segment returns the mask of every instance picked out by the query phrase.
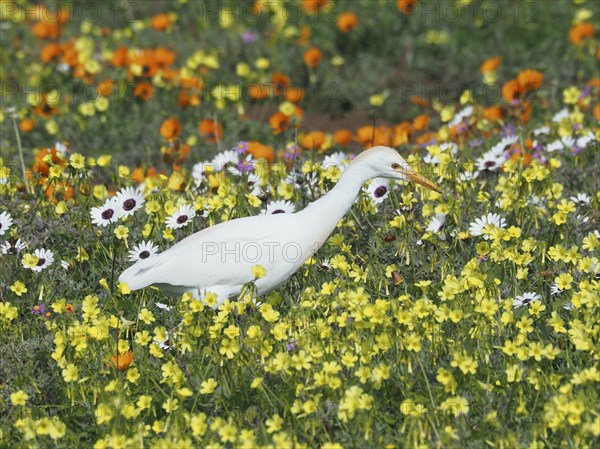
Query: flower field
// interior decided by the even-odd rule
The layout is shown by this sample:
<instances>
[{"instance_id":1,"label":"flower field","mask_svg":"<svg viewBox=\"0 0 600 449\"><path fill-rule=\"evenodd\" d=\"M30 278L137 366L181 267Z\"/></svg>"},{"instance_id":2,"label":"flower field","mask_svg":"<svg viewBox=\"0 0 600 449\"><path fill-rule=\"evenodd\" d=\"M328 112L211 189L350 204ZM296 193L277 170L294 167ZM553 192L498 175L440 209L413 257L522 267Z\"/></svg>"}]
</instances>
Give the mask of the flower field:
<instances>
[{"instance_id":1,"label":"flower field","mask_svg":"<svg viewBox=\"0 0 600 449\"><path fill-rule=\"evenodd\" d=\"M157 448L334 448L594 448L600 438L600 231L600 77L599 4L583 0L532 1L318 0L37 2L22 0L0 0L0 348L0 447L126 449ZM440 194L406 182L376 178L369 182L328 240L285 284L267 295L253 298L251 285L239 296L218 304L210 293L200 302L189 293L170 297L153 286L135 291L117 279L133 263L152 258L192 233L239 217L297 212L332 189L356 154L377 144L397 149L410 166L443 188ZM255 280L269 274L258 264L251 269Z\"/></svg>"}]
</instances>

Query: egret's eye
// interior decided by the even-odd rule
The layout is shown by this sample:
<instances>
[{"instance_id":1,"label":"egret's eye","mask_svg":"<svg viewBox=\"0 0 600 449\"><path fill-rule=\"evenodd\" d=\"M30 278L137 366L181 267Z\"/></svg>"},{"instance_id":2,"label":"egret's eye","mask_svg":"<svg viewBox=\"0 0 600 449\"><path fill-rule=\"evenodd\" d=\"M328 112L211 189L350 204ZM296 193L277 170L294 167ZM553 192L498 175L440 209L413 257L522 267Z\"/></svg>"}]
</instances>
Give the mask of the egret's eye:
<instances>
[{"instance_id":1,"label":"egret's eye","mask_svg":"<svg viewBox=\"0 0 600 449\"><path fill-rule=\"evenodd\" d=\"M392 169L397 170L401 167L400 166L398 163L393 163L391 166Z\"/></svg>"}]
</instances>

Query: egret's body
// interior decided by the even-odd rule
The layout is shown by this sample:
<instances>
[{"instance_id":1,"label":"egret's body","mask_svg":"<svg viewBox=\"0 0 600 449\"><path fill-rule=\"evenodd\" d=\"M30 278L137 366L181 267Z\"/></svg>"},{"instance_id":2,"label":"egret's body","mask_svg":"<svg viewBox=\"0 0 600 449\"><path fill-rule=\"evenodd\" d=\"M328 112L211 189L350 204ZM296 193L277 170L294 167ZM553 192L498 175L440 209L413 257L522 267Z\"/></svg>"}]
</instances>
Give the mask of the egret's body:
<instances>
[{"instance_id":1,"label":"egret's body","mask_svg":"<svg viewBox=\"0 0 600 449\"><path fill-rule=\"evenodd\" d=\"M351 207L364 183L374 177L385 177L412 181L438 191L438 187L413 171L396 151L386 147L375 147L364 152L352 161L344 171L339 181L331 191L297 213L265 215L241 218L221 223L198 232L182 240L163 253L138 262L121 274L119 280L135 290L154 285L169 293L176 294L191 292L200 299L208 292L216 293L219 303L230 297L238 295L246 284L253 281L252 266L260 265L266 269L266 275L255 281L256 293L260 295L267 293L286 281L298 268L322 246L339 221Z\"/></svg>"}]
</instances>

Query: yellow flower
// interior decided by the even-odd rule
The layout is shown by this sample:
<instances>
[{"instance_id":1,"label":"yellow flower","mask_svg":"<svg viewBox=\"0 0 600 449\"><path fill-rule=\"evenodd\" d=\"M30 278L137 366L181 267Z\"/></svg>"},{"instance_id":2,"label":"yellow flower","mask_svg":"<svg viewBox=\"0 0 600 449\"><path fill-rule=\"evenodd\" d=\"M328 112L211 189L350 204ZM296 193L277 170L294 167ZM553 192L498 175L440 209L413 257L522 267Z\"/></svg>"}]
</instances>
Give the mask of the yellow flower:
<instances>
[{"instance_id":1,"label":"yellow flower","mask_svg":"<svg viewBox=\"0 0 600 449\"><path fill-rule=\"evenodd\" d=\"M554 281L559 289L562 290L569 290L571 289L571 285L573 281L573 277L568 273L562 273L554 279Z\"/></svg>"},{"instance_id":2,"label":"yellow flower","mask_svg":"<svg viewBox=\"0 0 600 449\"><path fill-rule=\"evenodd\" d=\"M146 308L144 308L139 312L138 317L141 320L146 324L150 324L155 321L155 317L154 317L153 313Z\"/></svg>"},{"instance_id":3,"label":"yellow flower","mask_svg":"<svg viewBox=\"0 0 600 449\"><path fill-rule=\"evenodd\" d=\"M74 382L78 380L78 367L73 364L68 364L62 371L62 375L63 377L65 382Z\"/></svg>"},{"instance_id":4,"label":"yellow flower","mask_svg":"<svg viewBox=\"0 0 600 449\"><path fill-rule=\"evenodd\" d=\"M173 411L177 410L179 407L179 400L177 399L172 399L170 398L163 403L162 407L167 413L171 413Z\"/></svg>"},{"instance_id":5,"label":"yellow flower","mask_svg":"<svg viewBox=\"0 0 600 449\"><path fill-rule=\"evenodd\" d=\"M259 279L265 276L266 272L266 269L261 265L254 265L256 266L252 266L251 269L253 275L255 279Z\"/></svg>"},{"instance_id":6,"label":"yellow flower","mask_svg":"<svg viewBox=\"0 0 600 449\"><path fill-rule=\"evenodd\" d=\"M573 86L568 88L563 91L563 100L565 104L576 104L578 101L581 94L581 91L576 87Z\"/></svg>"},{"instance_id":7,"label":"yellow flower","mask_svg":"<svg viewBox=\"0 0 600 449\"><path fill-rule=\"evenodd\" d=\"M21 296L22 294L27 292L27 287L20 281L16 281L10 288L17 296Z\"/></svg>"},{"instance_id":8,"label":"yellow flower","mask_svg":"<svg viewBox=\"0 0 600 449\"><path fill-rule=\"evenodd\" d=\"M85 158L82 154L75 153L70 156L70 164L73 168L78 169L83 169L85 166Z\"/></svg>"},{"instance_id":9,"label":"yellow flower","mask_svg":"<svg viewBox=\"0 0 600 449\"><path fill-rule=\"evenodd\" d=\"M11 394L10 397L12 404L16 406L22 405L26 405L26 402L29 397L29 395L24 392L25 391L20 390L16 392Z\"/></svg>"},{"instance_id":10,"label":"yellow flower","mask_svg":"<svg viewBox=\"0 0 600 449\"><path fill-rule=\"evenodd\" d=\"M131 290L126 282L120 282L118 285L119 290L121 294L126 295L132 292L131 291Z\"/></svg>"},{"instance_id":11,"label":"yellow flower","mask_svg":"<svg viewBox=\"0 0 600 449\"><path fill-rule=\"evenodd\" d=\"M267 431L269 433L273 433L278 431L281 429L284 422L282 418L277 414L276 414L270 419L266 419Z\"/></svg>"},{"instance_id":12,"label":"yellow flower","mask_svg":"<svg viewBox=\"0 0 600 449\"><path fill-rule=\"evenodd\" d=\"M203 394L210 394L214 392L218 385L217 381L213 378L209 378L201 383L200 393Z\"/></svg>"}]
</instances>

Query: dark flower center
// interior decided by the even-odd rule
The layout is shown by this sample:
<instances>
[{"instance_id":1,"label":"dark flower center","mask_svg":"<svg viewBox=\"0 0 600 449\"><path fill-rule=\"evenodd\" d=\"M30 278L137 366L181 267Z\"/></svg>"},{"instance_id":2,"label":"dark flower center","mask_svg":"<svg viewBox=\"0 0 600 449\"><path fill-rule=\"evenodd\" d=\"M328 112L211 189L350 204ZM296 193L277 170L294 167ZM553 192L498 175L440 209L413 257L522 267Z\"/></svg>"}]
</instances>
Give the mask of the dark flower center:
<instances>
[{"instance_id":1,"label":"dark flower center","mask_svg":"<svg viewBox=\"0 0 600 449\"><path fill-rule=\"evenodd\" d=\"M496 162L492 161L486 161L484 164L484 165L486 168L493 167L497 165Z\"/></svg>"},{"instance_id":2,"label":"dark flower center","mask_svg":"<svg viewBox=\"0 0 600 449\"><path fill-rule=\"evenodd\" d=\"M285 211L281 209L276 209L278 210L274 210L272 213L272 214L276 214L285 213Z\"/></svg>"},{"instance_id":3,"label":"dark flower center","mask_svg":"<svg viewBox=\"0 0 600 449\"><path fill-rule=\"evenodd\" d=\"M45 264L46 260L43 258L39 258L38 263L37 261L37 266L43 266Z\"/></svg>"},{"instance_id":4,"label":"dark flower center","mask_svg":"<svg viewBox=\"0 0 600 449\"><path fill-rule=\"evenodd\" d=\"M532 301L532 298L525 298L522 300L522 304L527 305Z\"/></svg>"},{"instance_id":5,"label":"dark flower center","mask_svg":"<svg viewBox=\"0 0 600 449\"><path fill-rule=\"evenodd\" d=\"M374 196L377 198L380 198L385 195L387 191L387 187L383 186L380 186L376 188L374 192Z\"/></svg>"},{"instance_id":6,"label":"dark flower center","mask_svg":"<svg viewBox=\"0 0 600 449\"><path fill-rule=\"evenodd\" d=\"M139 258L141 259L145 259L149 257L150 255L149 251L145 250L139 254Z\"/></svg>"},{"instance_id":7,"label":"dark flower center","mask_svg":"<svg viewBox=\"0 0 600 449\"><path fill-rule=\"evenodd\" d=\"M101 215L102 218L106 220L110 220L113 216L114 215L114 211L112 209L108 209L104 211L103 211Z\"/></svg>"},{"instance_id":8,"label":"dark flower center","mask_svg":"<svg viewBox=\"0 0 600 449\"><path fill-rule=\"evenodd\" d=\"M136 205L136 201L133 199L132 198L125 200L123 204L123 208L125 211L129 211L132 210Z\"/></svg>"},{"instance_id":9,"label":"dark flower center","mask_svg":"<svg viewBox=\"0 0 600 449\"><path fill-rule=\"evenodd\" d=\"M182 224L186 222L188 220L188 216L186 215L182 215L177 218L177 222L178 224Z\"/></svg>"}]
</instances>

